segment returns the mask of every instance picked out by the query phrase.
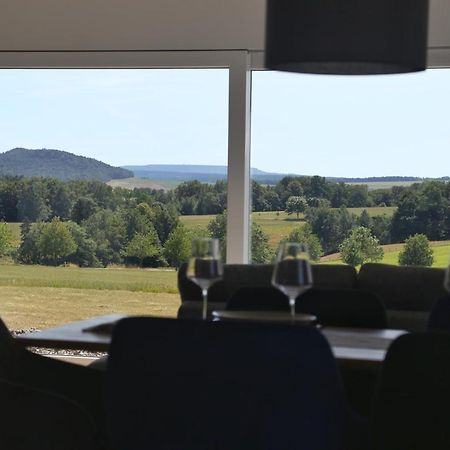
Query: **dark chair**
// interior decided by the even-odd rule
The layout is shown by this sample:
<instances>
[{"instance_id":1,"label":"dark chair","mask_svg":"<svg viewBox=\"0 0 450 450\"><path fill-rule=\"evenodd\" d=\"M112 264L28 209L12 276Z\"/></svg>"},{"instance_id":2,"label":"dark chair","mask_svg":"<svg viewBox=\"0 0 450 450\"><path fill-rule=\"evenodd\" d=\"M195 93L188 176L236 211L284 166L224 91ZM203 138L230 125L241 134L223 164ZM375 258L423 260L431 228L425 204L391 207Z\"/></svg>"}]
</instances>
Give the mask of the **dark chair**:
<instances>
[{"instance_id":1,"label":"dark chair","mask_svg":"<svg viewBox=\"0 0 450 450\"><path fill-rule=\"evenodd\" d=\"M334 358L324 337L314 328L248 323L188 321L151 318L129 318L119 322L114 330L107 370L107 426L111 447L117 449L238 450L286 450L303 448L313 450L364 448L364 429L349 410L340 382Z\"/></svg>"},{"instance_id":2,"label":"dark chair","mask_svg":"<svg viewBox=\"0 0 450 450\"><path fill-rule=\"evenodd\" d=\"M450 333L419 333L401 336L391 345L384 362L372 427L373 450L450 450Z\"/></svg>"},{"instance_id":3,"label":"dark chair","mask_svg":"<svg viewBox=\"0 0 450 450\"><path fill-rule=\"evenodd\" d=\"M238 289L246 287L271 287L271 281L273 269L273 265L264 264L260 265L254 264L225 264L223 279L213 285L208 292L208 311L224 309L226 303ZM348 289L356 287L357 279L356 271L353 267L345 265L325 265L313 264L312 269L315 287L327 289L327 288ZM187 265L183 264L178 271L178 286L182 303L178 312L178 317L190 319L196 318L201 319L202 303L202 297L200 288L185 276Z\"/></svg>"},{"instance_id":4,"label":"dark chair","mask_svg":"<svg viewBox=\"0 0 450 450\"><path fill-rule=\"evenodd\" d=\"M386 312L380 300L374 294L358 290L346 289L310 289L297 299L296 306L296 311L317 316L319 323L326 326L335 326L361 328L387 328ZM227 303L226 309L233 310L264 310L289 311L287 298L279 290L272 287L251 287L242 288L235 292Z\"/></svg>"},{"instance_id":5,"label":"dark chair","mask_svg":"<svg viewBox=\"0 0 450 450\"><path fill-rule=\"evenodd\" d=\"M97 438L97 432L92 418L78 405L69 399L47 392L5 381L0 379L0 402L2 410L0 425L0 448L7 450L27 450L31 449L46 450L97 450L101 448Z\"/></svg>"},{"instance_id":6,"label":"dark chair","mask_svg":"<svg viewBox=\"0 0 450 450\"><path fill-rule=\"evenodd\" d=\"M54 393L68 398L78 403L92 415L100 426L103 420L103 397L104 375L101 371L64 362L33 353L17 344L2 320L0 318L0 378L11 382Z\"/></svg>"},{"instance_id":7,"label":"dark chair","mask_svg":"<svg viewBox=\"0 0 450 450\"><path fill-rule=\"evenodd\" d=\"M446 296L439 299L433 306L431 310L427 325L427 330L432 331L450 331L450 296Z\"/></svg>"}]
</instances>

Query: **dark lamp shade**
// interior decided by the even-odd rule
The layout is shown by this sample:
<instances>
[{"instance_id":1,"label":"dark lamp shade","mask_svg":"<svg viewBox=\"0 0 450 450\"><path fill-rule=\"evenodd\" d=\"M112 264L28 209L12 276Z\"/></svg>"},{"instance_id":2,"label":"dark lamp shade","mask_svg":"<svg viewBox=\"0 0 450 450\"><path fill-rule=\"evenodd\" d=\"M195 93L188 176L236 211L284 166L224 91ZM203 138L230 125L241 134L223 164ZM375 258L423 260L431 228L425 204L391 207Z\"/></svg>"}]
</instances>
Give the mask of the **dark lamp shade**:
<instances>
[{"instance_id":1,"label":"dark lamp shade","mask_svg":"<svg viewBox=\"0 0 450 450\"><path fill-rule=\"evenodd\" d=\"M428 0L267 0L267 10L265 64L268 69L305 73L354 75L404 73L425 70L428 27Z\"/></svg>"}]
</instances>

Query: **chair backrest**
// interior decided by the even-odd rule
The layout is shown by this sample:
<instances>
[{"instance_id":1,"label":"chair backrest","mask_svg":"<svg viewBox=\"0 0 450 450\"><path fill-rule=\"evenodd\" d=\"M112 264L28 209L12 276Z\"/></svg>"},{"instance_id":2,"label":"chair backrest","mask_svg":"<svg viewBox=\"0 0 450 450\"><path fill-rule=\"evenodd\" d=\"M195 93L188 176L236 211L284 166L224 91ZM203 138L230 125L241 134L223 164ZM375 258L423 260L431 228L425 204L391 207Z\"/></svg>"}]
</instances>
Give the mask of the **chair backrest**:
<instances>
[{"instance_id":1,"label":"chair backrest","mask_svg":"<svg viewBox=\"0 0 450 450\"><path fill-rule=\"evenodd\" d=\"M88 411L100 426L103 421L103 398L104 374L100 371L50 358L31 352L15 341L3 321L0 318L0 379L6 380L10 382L47 392L52 392L65 398L71 399Z\"/></svg>"},{"instance_id":2,"label":"chair backrest","mask_svg":"<svg viewBox=\"0 0 450 450\"><path fill-rule=\"evenodd\" d=\"M333 356L326 340L316 329L299 327L248 323L187 321L152 318L131 318L120 321L114 330L107 370L107 425L113 449L192 450L296 449L321 450L344 448L349 415Z\"/></svg>"},{"instance_id":3,"label":"chair backrest","mask_svg":"<svg viewBox=\"0 0 450 450\"><path fill-rule=\"evenodd\" d=\"M450 296L444 296L439 299L433 306L428 320L427 327L429 331L450 331Z\"/></svg>"},{"instance_id":4,"label":"chair backrest","mask_svg":"<svg viewBox=\"0 0 450 450\"><path fill-rule=\"evenodd\" d=\"M208 302L227 302L234 292L243 287L270 287L273 269L273 265L239 264L226 264L224 267L224 276L222 280L214 284L209 290L208 297ZM314 285L320 288L350 289L355 287L357 282L357 275L356 271L353 267L345 265L317 265L313 264L312 268L314 281ZM201 301L202 297L200 288L194 283L186 277L186 263L180 267L178 274L178 286L182 302L191 301Z\"/></svg>"},{"instance_id":5,"label":"chair backrest","mask_svg":"<svg viewBox=\"0 0 450 450\"><path fill-rule=\"evenodd\" d=\"M367 263L362 265L358 277L357 288L376 294L382 302L387 311L389 328L396 328L414 331L424 331L426 327L428 316L435 301L446 294L443 284L446 270L439 268L404 266L398 266L375 263Z\"/></svg>"},{"instance_id":6,"label":"chair backrest","mask_svg":"<svg viewBox=\"0 0 450 450\"><path fill-rule=\"evenodd\" d=\"M381 302L376 295L362 290L340 289L311 289L298 298L297 303L297 311L317 315L319 323L323 325L359 328L375 328L380 329L387 328L387 319L385 309Z\"/></svg>"},{"instance_id":7,"label":"chair backrest","mask_svg":"<svg viewBox=\"0 0 450 450\"><path fill-rule=\"evenodd\" d=\"M372 435L375 450L417 450L421 449L450 450L450 333L420 333L400 336L391 346L387 354L383 367L373 420Z\"/></svg>"},{"instance_id":8,"label":"chair backrest","mask_svg":"<svg viewBox=\"0 0 450 450\"><path fill-rule=\"evenodd\" d=\"M0 380L0 402L2 410L0 425L0 448L10 450L26 450L34 448L41 450L54 450L58 449L71 450L92 450L101 448L97 438L97 431L90 417L80 406L66 398L47 392L2 380Z\"/></svg>"},{"instance_id":9,"label":"chair backrest","mask_svg":"<svg viewBox=\"0 0 450 450\"><path fill-rule=\"evenodd\" d=\"M314 315L318 318L318 322L323 325L332 326L370 328L387 328L386 312L381 302L374 294L359 290L345 289L319 289L313 288L306 292L297 299L296 306L296 311ZM272 287L253 287L251 288L242 288L235 292L227 303L226 309L233 310L273 310L288 311L288 300L279 290Z\"/></svg>"}]
</instances>

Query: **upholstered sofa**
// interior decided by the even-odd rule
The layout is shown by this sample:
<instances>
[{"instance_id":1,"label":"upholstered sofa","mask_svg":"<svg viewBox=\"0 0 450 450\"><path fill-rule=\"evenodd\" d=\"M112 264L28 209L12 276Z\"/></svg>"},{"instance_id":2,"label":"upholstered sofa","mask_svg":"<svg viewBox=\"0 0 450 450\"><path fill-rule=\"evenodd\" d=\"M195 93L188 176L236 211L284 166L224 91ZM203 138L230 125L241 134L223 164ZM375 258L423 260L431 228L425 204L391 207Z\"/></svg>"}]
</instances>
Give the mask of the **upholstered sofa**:
<instances>
[{"instance_id":1,"label":"upholstered sofa","mask_svg":"<svg viewBox=\"0 0 450 450\"><path fill-rule=\"evenodd\" d=\"M318 288L349 289L359 289L376 294L383 303L387 311L389 327L414 331L419 331L425 328L429 313L436 300L446 294L443 285L445 273L443 269L419 267L410 267L368 263L363 265L358 273L353 267L342 265L313 265L314 286ZM241 287L256 286L270 286L273 265L243 265L231 264L225 266L223 279L211 287L209 294L208 311L224 309L227 301L234 292ZM193 282L186 278L186 267L182 266L178 273L178 282L182 303L177 314L181 318L201 318L201 291Z\"/></svg>"}]
</instances>

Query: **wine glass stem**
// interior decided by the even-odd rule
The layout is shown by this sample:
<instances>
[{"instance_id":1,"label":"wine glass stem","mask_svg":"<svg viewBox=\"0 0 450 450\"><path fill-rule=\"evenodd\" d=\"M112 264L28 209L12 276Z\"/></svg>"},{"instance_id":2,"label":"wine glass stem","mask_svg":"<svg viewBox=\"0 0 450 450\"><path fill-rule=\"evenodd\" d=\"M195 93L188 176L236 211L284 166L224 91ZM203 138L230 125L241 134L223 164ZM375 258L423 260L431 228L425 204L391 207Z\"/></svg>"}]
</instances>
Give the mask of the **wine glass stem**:
<instances>
[{"instance_id":1,"label":"wine glass stem","mask_svg":"<svg viewBox=\"0 0 450 450\"><path fill-rule=\"evenodd\" d=\"M206 289L202 289L203 305L202 316L203 320L206 320L207 318L207 294L208 290Z\"/></svg>"},{"instance_id":2,"label":"wine glass stem","mask_svg":"<svg viewBox=\"0 0 450 450\"><path fill-rule=\"evenodd\" d=\"M293 322L295 319L295 307L296 299L294 298L289 298L289 302L290 308L291 318Z\"/></svg>"}]
</instances>

